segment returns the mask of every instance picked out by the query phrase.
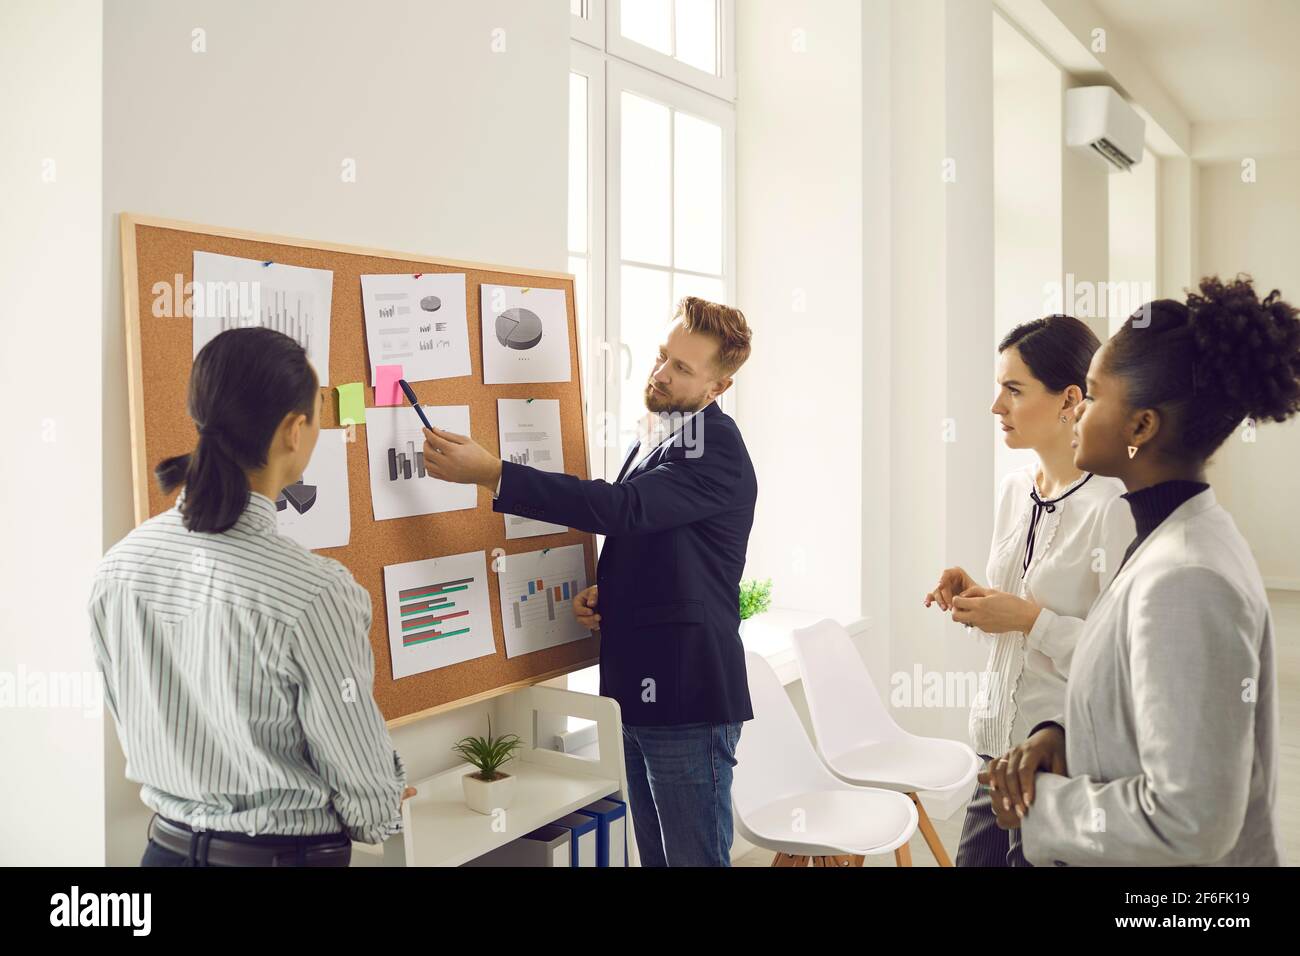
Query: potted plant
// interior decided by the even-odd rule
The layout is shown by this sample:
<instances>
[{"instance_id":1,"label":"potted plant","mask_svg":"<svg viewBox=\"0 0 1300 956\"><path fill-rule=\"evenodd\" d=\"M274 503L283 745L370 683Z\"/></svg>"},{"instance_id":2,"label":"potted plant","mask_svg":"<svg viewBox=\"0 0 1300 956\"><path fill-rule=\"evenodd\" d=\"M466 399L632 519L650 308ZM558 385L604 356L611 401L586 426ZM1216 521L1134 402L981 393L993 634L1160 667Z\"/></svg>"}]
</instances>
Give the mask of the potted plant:
<instances>
[{"instance_id":1,"label":"potted plant","mask_svg":"<svg viewBox=\"0 0 1300 956\"><path fill-rule=\"evenodd\" d=\"M741 621L740 629L743 635L745 628L745 623L749 618L767 611L771 605L771 596L772 582L770 578L762 581L756 579L742 580L739 591L739 605Z\"/></svg>"},{"instance_id":2,"label":"potted plant","mask_svg":"<svg viewBox=\"0 0 1300 956\"><path fill-rule=\"evenodd\" d=\"M513 800L516 777L498 770L502 765L514 757L514 751L522 745L522 740L515 734L493 737L489 715L487 737L465 737L451 748L476 768L476 772L465 774L462 779L464 793L467 805L477 812L490 815L497 809L507 809Z\"/></svg>"}]
</instances>

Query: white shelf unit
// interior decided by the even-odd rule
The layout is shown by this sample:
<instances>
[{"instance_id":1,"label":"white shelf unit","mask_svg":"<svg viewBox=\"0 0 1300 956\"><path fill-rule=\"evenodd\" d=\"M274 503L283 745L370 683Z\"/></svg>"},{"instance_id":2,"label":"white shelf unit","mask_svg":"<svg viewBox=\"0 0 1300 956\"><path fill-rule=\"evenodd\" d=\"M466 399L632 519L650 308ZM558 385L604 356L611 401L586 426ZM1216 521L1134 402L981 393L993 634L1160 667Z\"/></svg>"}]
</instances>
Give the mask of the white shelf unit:
<instances>
[{"instance_id":1,"label":"white shelf unit","mask_svg":"<svg viewBox=\"0 0 1300 956\"><path fill-rule=\"evenodd\" d=\"M500 723L497 732L517 734L525 742L503 769L517 777L514 800L502 817L505 827L494 829L497 818L475 812L466 806L460 778L474 769L465 764L412 783L419 793L403 803L403 834L384 843L385 864L397 866L458 866L606 796L627 803L627 786L623 758L620 707L613 699L536 685L513 691L499 698ZM581 717L596 722L598 757L590 760L537 746L537 713ZM636 859L628 815L629 864Z\"/></svg>"}]
</instances>

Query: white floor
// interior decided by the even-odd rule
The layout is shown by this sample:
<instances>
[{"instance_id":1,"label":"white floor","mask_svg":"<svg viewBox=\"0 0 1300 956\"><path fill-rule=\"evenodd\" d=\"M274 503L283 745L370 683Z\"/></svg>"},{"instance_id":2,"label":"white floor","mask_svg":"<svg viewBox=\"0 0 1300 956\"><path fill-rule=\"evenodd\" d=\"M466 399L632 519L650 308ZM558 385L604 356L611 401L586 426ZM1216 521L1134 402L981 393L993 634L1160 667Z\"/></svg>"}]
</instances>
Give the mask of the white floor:
<instances>
[{"instance_id":1,"label":"white floor","mask_svg":"<svg viewBox=\"0 0 1300 956\"><path fill-rule=\"evenodd\" d=\"M1279 783L1279 819L1288 865L1300 864L1300 591L1275 591L1269 593L1273 613L1278 676L1280 756ZM933 823L951 858L955 858L964 816L964 807L945 819L934 819ZM913 866L936 866L935 859L918 831L909 843ZM773 852L756 847L735 861L734 865L764 867L772 865ZM866 866L895 866L893 853L866 858Z\"/></svg>"}]
</instances>

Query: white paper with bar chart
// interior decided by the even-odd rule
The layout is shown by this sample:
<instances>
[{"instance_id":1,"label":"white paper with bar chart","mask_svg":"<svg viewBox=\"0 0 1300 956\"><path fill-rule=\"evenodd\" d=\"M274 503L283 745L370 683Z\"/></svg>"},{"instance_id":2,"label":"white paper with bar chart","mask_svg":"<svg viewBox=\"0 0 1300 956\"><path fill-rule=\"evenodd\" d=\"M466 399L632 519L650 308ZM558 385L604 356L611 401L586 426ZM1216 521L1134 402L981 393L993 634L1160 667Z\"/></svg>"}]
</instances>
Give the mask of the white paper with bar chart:
<instances>
[{"instance_id":1,"label":"white paper with bar chart","mask_svg":"<svg viewBox=\"0 0 1300 956\"><path fill-rule=\"evenodd\" d=\"M573 597L587 586L584 545L578 544L505 556L503 569L497 573L502 621L507 657L514 657L587 637L591 632L576 621L572 611Z\"/></svg>"},{"instance_id":2,"label":"white paper with bar chart","mask_svg":"<svg viewBox=\"0 0 1300 956\"><path fill-rule=\"evenodd\" d=\"M432 477L425 470L423 454L424 438L422 425L415 409L408 406L397 406L390 408L366 408L366 433L373 512L376 520L381 520L475 508L477 504L477 486L472 484L456 484ZM464 435L470 434L469 405L445 406L421 405L432 426Z\"/></svg>"},{"instance_id":3,"label":"white paper with bar chart","mask_svg":"<svg viewBox=\"0 0 1300 956\"><path fill-rule=\"evenodd\" d=\"M563 458L559 401L552 399L497 399L500 453L502 459L548 472L563 472ZM507 539L513 539L566 532L568 527L506 512L503 516Z\"/></svg>"},{"instance_id":4,"label":"white paper with bar chart","mask_svg":"<svg viewBox=\"0 0 1300 956\"><path fill-rule=\"evenodd\" d=\"M383 569L393 678L397 679L496 653L491 617L485 551L476 551L387 566Z\"/></svg>"},{"instance_id":5,"label":"white paper with bar chart","mask_svg":"<svg viewBox=\"0 0 1300 956\"><path fill-rule=\"evenodd\" d=\"M195 356L208 341L227 329L259 325L277 330L296 340L304 348L322 387L329 385L329 361L333 271L316 269L197 251L193 255L194 264L193 325L193 352Z\"/></svg>"}]
</instances>

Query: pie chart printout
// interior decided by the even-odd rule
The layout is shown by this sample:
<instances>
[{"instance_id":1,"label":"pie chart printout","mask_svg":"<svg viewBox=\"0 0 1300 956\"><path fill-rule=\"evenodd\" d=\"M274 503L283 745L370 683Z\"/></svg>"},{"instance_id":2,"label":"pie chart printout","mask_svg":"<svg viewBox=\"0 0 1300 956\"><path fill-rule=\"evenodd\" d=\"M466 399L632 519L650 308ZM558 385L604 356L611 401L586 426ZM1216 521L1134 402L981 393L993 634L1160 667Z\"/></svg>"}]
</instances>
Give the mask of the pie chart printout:
<instances>
[{"instance_id":1,"label":"pie chart printout","mask_svg":"<svg viewBox=\"0 0 1300 956\"><path fill-rule=\"evenodd\" d=\"M480 308L484 384L571 382L575 368L569 346L569 304L563 289L482 284L480 288Z\"/></svg>"},{"instance_id":2,"label":"pie chart printout","mask_svg":"<svg viewBox=\"0 0 1300 956\"><path fill-rule=\"evenodd\" d=\"M311 550L341 547L349 543L351 526L349 485L347 467L347 429L322 429L310 460L301 479L283 488L275 500L277 531Z\"/></svg>"},{"instance_id":3,"label":"pie chart printout","mask_svg":"<svg viewBox=\"0 0 1300 956\"><path fill-rule=\"evenodd\" d=\"M540 317L535 313L525 308L512 308L506 310L496 318L495 331L497 339L501 345L511 349L522 350L530 349L538 345L542 338L543 327Z\"/></svg>"}]
</instances>

